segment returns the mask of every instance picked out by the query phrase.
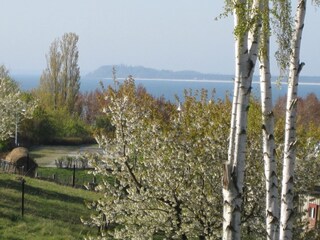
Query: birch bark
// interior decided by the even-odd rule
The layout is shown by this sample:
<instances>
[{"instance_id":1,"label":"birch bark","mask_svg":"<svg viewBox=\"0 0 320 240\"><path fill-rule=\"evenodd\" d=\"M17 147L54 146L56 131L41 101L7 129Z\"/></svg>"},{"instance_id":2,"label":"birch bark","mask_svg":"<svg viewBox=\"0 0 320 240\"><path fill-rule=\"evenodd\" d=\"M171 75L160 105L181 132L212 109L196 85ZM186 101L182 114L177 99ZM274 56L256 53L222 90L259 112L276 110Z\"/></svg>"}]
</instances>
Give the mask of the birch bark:
<instances>
[{"instance_id":1,"label":"birch bark","mask_svg":"<svg viewBox=\"0 0 320 240\"><path fill-rule=\"evenodd\" d=\"M223 239L235 240L240 239L241 233L241 214L243 187L245 164L246 142L247 118L251 90L252 78L257 57L258 47L259 30L260 26L256 23L250 32L248 29L240 33L236 38L235 48L236 64L235 80L233 103L228 154L228 160L224 167L223 182L223 187L224 209L223 215L224 219L223 226ZM238 31L240 26L247 22L248 18L246 14L248 8L247 1L243 0L238 0L234 9L235 27ZM259 0L255 0L251 8L257 10ZM258 11L251 11L255 13Z\"/></svg>"},{"instance_id":2,"label":"birch bark","mask_svg":"<svg viewBox=\"0 0 320 240\"><path fill-rule=\"evenodd\" d=\"M233 96L231 119L229 139L228 158L228 162L224 165L223 182L223 199L224 197L223 214L224 219L223 226L223 239L232 239L233 232L232 221L233 205L233 201L236 197L236 192L234 184L231 181L231 170L234 163L235 134L236 132L236 119L238 102L238 98L240 82L240 58L241 40L238 38L236 38L235 43L235 54L236 58L235 71L234 87ZM234 25L237 26L238 24L238 18L237 14L234 14Z\"/></svg>"},{"instance_id":3,"label":"birch bark","mask_svg":"<svg viewBox=\"0 0 320 240\"><path fill-rule=\"evenodd\" d=\"M303 28L306 8L306 0L299 0L297 8L295 22L295 28L292 39L292 53L290 57L290 63L288 84L288 88L286 110L285 136L282 181L280 227L280 239L292 239L293 225L293 218L294 214L293 203L294 172L296 153L296 121L297 95L299 75L304 63L299 62L302 32Z\"/></svg>"},{"instance_id":4,"label":"birch bark","mask_svg":"<svg viewBox=\"0 0 320 240\"><path fill-rule=\"evenodd\" d=\"M264 166L266 181L266 224L267 240L275 240L279 239L279 203L278 184L277 169L275 155L274 125L274 120L272 98L272 92L270 68L270 62L269 58L270 54L269 19L269 0L264 0L262 3L262 12L264 12L262 24L261 45L261 49L259 58L260 62L260 78L261 98L262 120L262 134Z\"/></svg>"}]
</instances>

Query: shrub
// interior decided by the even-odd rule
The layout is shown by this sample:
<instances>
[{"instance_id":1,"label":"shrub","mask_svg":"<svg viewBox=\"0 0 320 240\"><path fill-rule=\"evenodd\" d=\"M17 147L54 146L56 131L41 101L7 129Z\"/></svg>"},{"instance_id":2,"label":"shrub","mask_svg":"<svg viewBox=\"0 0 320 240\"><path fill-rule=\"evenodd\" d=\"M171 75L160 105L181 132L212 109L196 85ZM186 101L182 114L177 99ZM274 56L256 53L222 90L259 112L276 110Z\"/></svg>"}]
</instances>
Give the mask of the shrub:
<instances>
[{"instance_id":1,"label":"shrub","mask_svg":"<svg viewBox=\"0 0 320 240\"><path fill-rule=\"evenodd\" d=\"M74 167L74 166L79 169L85 169L89 167L88 159L84 156L80 155L81 156L67 156L61 157L54 161L57 168L65 168L69 169Z\"/></svg>"}]
</instances>

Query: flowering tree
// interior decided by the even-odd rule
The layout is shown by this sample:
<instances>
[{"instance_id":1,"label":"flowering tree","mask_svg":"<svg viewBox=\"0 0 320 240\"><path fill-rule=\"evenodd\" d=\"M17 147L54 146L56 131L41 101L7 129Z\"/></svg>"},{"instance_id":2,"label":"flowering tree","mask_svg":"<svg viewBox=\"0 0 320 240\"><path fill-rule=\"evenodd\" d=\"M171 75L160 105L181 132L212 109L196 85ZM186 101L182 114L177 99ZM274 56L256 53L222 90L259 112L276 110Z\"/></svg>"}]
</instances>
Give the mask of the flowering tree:
<instances>
[{"instance_id":1,"label":"flowering tree","mask_svg":"<svg viewBox=\"0 0 320 240\"><path fill-rule=\"evenodd\" d=\"M201 101L197 101L195 96L187 96L183 108L180 112L170 107L166 110L171 112L171 118L169 122L164 123L163 114L155 107L156 101L148 95L138 96L134 83L129 79L117 90L109 88L107 96L108 100L107 114L111 114L111 120L115 128L115 135L113 139L108 139L103 136L97 138L99 143L107 152L102 161L95 162L95 174L101 174L114 181L106 181L97 188L106 193L106 198L93 204L100 214L93 218L93 223L100 226L104 219L111 225L116 224L124 227L121 228L107 228L104 236L112 236L117 239L137 239L141 237L150 238L158 234L171 238L179 238L184 239L197 237L204 239L209 237L220 236L221 212L221 205L220 184L221 174L219 170L226 153L226 140L224 136L227 128L221 124L228 115L215 113L229 111L220 103L209 102L204 91L201 95Z\"/></svg>"},{"instance_id":2,"label":"flowering tree","mask_svg":"<svg viewBox=\"0 0 320 240\"><path fill-rule=\"evenodd\" d=\"M30 117L36 104L35 102L28 102L23 99L23 95L20 90L18 85L9 75L9 73L5 66L1 65L0 68L0 117L1 115L0 122L0 140L5 140L13 136L17 123L26 117Z\"/></svg>"}]
</instances>

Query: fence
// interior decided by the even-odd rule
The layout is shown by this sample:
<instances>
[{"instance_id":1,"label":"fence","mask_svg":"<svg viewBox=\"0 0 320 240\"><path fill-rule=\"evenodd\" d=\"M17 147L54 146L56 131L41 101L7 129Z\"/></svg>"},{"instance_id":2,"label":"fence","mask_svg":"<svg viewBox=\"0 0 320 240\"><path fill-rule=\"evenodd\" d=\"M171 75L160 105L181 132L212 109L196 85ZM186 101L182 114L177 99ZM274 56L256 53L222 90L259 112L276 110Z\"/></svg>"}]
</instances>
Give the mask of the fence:
<instances>
[{"instance_id":1,"label":"fence","mask_svg":"<svg viewBox=\"0 0 320 240\"><path fill-rule=\"evenodd\" d=\"M34 177L43 180L54 182L61 185L70 186L78 188L82 188L87 189L94 190L95 186L97 186L97 178L91 175L84 173L87 170L71 169L58 169L52 168L52 170L50 169L52 171L44 171L41 168L37 170Z\"/></svg>"},{"instance_id":2,"label":"fence","mask_svg":"<svg viewBox=\"0 0 320 240\"><path fill-rule=\"evenodd\" d=\"M36 169L35 174L31 177L34 177L43 180L54 182L61 185L71 186L73 187L94 190L95 186L97 186L97 178L93 176L86 173L87 170L82 170L84 169L79 170L74 167L73 169L61 169L53 168L48 171L44 171L40 168ZM20 167L13 163L0 159L0 172L17 174L21 175L25 175L24 166Z\"/></svg>"},{"instance_id":3,"label":"fence","mask_svg":"<svg viewBox=\"0 0 320 240\"><path fill-rule=\"evenodd\" d=\"M18 167L16 164L6 161L2 159L0 159L0 172L10 173L19 174L21 175L24 174L24 167L22 166L23 167Z\"/></svg>"}]
</instances>

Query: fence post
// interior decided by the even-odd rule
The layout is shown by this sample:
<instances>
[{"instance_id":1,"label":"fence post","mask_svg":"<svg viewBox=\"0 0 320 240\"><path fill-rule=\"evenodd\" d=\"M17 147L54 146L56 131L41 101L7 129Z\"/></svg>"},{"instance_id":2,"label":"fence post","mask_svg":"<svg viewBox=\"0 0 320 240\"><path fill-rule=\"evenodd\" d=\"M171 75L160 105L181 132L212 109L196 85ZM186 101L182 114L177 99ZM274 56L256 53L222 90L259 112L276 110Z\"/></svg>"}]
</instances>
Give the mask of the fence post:
<instances>
[{"instance_id":1,"label":"fence post","mask_svg":"<svg viewBox=\"0 0 320 240\"><path fill-rule=\"evenodd\" d=\"M23 218L24 214L24 198L25 186L25 182L26 182L24 178L21 179L22 186L22 190L21 203L21 215Z\"/></svg>"},{"instance_id":2,"label":"fence post","mask_svg":"<svg viewBox=\"0 0 320 240\"><path fill-rule=\"evenodd\" d=\"M72 187L75 187L75 163L73 166L73 172L72 183Z\"/></svg>"},{"instance_id":3,"label":"fence post","mask_svg":"<svg viewBox=\"0 0 320 240\"><path fill-rule=\"evenodd\" d=\"M26 167L27 169L26 170L28 173L29 169L29 152L27 155L27 162Z\"/></svg>"}]
</instances>

